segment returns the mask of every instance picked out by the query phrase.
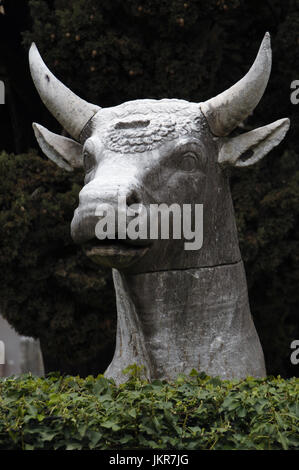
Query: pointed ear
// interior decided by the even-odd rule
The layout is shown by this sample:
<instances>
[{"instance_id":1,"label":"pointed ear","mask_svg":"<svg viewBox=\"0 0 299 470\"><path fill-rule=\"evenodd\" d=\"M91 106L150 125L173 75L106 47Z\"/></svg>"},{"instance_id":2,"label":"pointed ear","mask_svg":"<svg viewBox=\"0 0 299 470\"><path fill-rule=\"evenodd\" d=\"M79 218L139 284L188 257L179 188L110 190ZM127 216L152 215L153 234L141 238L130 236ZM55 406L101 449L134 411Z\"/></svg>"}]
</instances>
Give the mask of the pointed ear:
<instances>
[{"instance_id":1,"label":"pointed ear","mask_svg":"<svg viewBox=\"0 0 299 470\"><path fill-rule=\"evenodd\" d=\"M285 118L265 126L230 139L226 140L222 146L219 153L218 162L221 166L232 166L241 167L253 165L261 159L284 139L290 125L289 119Z\"/></svg>"},{"instance_id":2,"label":"pointed ear","mask_svg":"<svg viewBox=\"0 0 299 470\"><path fill-rule=\"evenodd\" d=\"M73 140L56 134L51 132L44 127L36 123L33 123L33 129L37 140L41 149L46 156L53 161L60 167L68 171L73 171L73 168L83 167L82 145Z\"/></svg>"}]
</instances>

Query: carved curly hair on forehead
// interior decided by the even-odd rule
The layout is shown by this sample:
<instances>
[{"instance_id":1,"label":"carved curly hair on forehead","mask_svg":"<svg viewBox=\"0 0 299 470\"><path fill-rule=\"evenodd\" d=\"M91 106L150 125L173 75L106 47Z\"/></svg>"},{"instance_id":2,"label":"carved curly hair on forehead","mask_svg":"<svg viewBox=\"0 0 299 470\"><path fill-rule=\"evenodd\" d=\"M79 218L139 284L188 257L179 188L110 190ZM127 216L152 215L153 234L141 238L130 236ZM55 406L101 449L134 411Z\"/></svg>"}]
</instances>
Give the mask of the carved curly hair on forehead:
<instances>
[{"instance_id":1,"label":"carved curly hair on forehead","mask_svg":"<svg viewBox=\"0 0 299 470\"><path fill-rule=\"evenodd\" d=\"M157 147L164 141L171 140L179 136L197 132L200 130L196 122L189 119L175 119L168 115L161 115L153 119L151 119L148 125L144 127L136 127L136 126L124 128L113 126L109 127L106 132L102 137L103 142L106 148L116 152L128 153L131 152L143 152L151 150Z\"/></svg>"},{"instance_id":2,"label":"carved curly hair on forehead","mask_svg":"<svg viewBox=\"0 0 299 470\"><path fill-rule=\"evenodd\" d=\"M171 140L179 136L184 135L198 133L202 128L204 119L197 104L190 103L182 100L168 99L162 100L139 100L132 102L127 102L113 108L101 110L92 124L92 129L98 133L105 147L113 151L122 153L143 152L151 150L159 146L162 142Z\"/></svg>"}]
</instances>

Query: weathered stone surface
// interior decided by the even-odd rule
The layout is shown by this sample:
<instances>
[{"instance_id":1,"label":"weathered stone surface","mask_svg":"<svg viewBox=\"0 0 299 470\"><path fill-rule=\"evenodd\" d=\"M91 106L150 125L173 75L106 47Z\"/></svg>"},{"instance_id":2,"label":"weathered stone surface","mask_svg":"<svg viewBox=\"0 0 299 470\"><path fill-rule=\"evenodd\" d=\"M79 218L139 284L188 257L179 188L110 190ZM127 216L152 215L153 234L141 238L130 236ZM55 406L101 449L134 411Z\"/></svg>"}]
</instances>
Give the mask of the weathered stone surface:
<instances>
[{"instance_id":1,"label":"weathered stone surface","mask_svg":"<svg viewBox=\"0 0 299 470\"><path fill-rule=\"evenodd\" d=\"M96 105L88 103L80 98L58 80L56 78L44 64L34 43L33 43L29 52L29 61L32 78L44 104L68 132L77 140L80 136L81 130L100 108Z\"/></svg>"},{"instance_id":2,"label":"weathered stone surface","mask_svg":"<svg viewBox=\"0 0 299 470\"><path fill-rule=\"evenodd\" d=\"M217 136L223 136L228 135L231 131L237 127L240 122L244 121L246 117L250 115L257 105L266 88L271 71L272 57L269 33L266 33L261 45L256 59L248 73L244 77L231 87L222 93L202 104L201 108L210 125L212 132Z\"/></svg>"},{"instance_id":3,"label":"weathered stone surface","mask_svg":"<svg viewBox=\"0 0 299 470\"><path fill-rule=\"evenodd\" d=\"M27 373L31 373L40 376L44 375L44 368L42 355L40 347L39 341L29 337L19 335L13 328L0 314L0 339L3 343L4 359L4 363L0 363L0 377L5 377Z\"/></svg>"},{"instance_id":4,"label":"weathered stone surface","mask_svg":"<svg viewBox=\"0 0 299 470\"><path fill-rule=\"evenodd\" d=\"M85 170L85 184L79 195L79 202L71 224L71 233L75 242L84 245L87 255L96 262L113 268L118 311L117 344L114 359L105 374L119 383L126 380L121 371L131 363L144 364L148 379L161 378L174 379L178 373L187 373L194 368L225 378L266 375L263 354L250 313L245 275L239 249L234 214L226 168L230 166L248 166L258 161L283 139L289 127L289 119L283 119L245 134L232 138L225 137L252 112L262 96L268 80L271 68L270 36L266 34L254 64L247 74L231 88L204 103L192 103L175 99L131 101L112 108L102 109L89 104L77 97L54 77L42 61L34 45L31 52L30 63L33 78L43 101L58 120L78 142L52 134L40 125L33 124L41 149L56 163L68 170L83 165ZM153 204L177 205L181 210L187 204L193 209L200 203L203 207L203 243L200 249L187 251L184 238L174 239L171 232L169 239L138 238L122 237L119 227L114 240L100 240L96 236L96 228L106 206L116 209L116 226L132 205L145 208L145 218L140 222L142 230L148 226L150 209ZM131 211L127 221L127 226L138 217ZM119 198L125 198L124 208L119 206ZM193 210L192 224L196 222Z\"/></svg>"},{"instance_id":5,"label":"weathered stone surface","mask_svg":"<svg viewBox=\"0 0 299 470\"><path fill-rule=\"evenodd\" d=\"M146 367L146 376L150 379L174 379L178 373L189 373L193 368L204 371L213 376L218 375L224 379L244 377L250 375L257 377L266 375L262 349L252 319L249 308L246 279L242 261L238 263L210 268L201 268L129 275L114 270L114 281L116 290L118 317L117 338L115 356L106 373L106 377L112 377L119 383L125 380L121 370L131 363L137 363Z\"/></svg>"}]
</instances>

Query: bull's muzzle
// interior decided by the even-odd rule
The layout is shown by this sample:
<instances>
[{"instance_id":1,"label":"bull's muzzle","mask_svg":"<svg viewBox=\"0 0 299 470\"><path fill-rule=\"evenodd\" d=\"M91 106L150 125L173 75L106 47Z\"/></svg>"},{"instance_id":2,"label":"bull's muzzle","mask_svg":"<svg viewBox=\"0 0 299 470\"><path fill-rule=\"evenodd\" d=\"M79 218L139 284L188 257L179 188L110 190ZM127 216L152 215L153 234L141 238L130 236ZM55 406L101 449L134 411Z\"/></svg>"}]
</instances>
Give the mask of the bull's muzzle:
<instances>
[{"instance_id":1,"label":"bull's muzzle","mask_svg":"<svg viewBox=\"0 0 299 470\"><path fill-rule=\"evenodd\" d=\"M130 221L139 215L139 208L143 207L141 203L141 196L140 191L136 188L113 188L105 186L98 190L93 189L89 190L83 188L79 196L79 206L75 211L71 226L71 236L76 243L81 244L97 239L100 241L109 240L113 240L122 241L129 244L138 245L148 244L148 240L136 240L132 241L127 235L127 227ZM105 231L106 235L100 236L97 232L97 224L102 221L102 223L106 222L109 221L108 226Z\"/></svg>"}]
</instances>

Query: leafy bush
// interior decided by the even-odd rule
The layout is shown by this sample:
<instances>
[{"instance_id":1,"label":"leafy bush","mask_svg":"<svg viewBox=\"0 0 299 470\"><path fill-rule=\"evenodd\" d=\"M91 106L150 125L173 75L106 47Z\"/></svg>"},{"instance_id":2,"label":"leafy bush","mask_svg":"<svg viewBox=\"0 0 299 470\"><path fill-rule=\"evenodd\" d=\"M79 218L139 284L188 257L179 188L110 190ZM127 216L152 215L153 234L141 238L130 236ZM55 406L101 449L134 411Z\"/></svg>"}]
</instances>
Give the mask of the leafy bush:
<instances>
[{"instance_id":1,"label":"leafy bush","mask_svg":"<svg viewBox=\"0 0 299 470\"><path fill-rule=\"evenodd\" d=\"M174 383L156 380L151 383L140 380L139 368L131 365L125 372L130 374L129 381L117 387L114 382L100 375L96 378L89 376L85 379L68 376L64 377L53 374L45 378L26 376L0 380L0 449L120 449L182 449L186 450L203 449L299 449L299 379L294 378L286 380L280 378L254 379L249 376L246 380L224 381L192 371L189 377L179 376Z\"/></svg>"}]
</instances>

